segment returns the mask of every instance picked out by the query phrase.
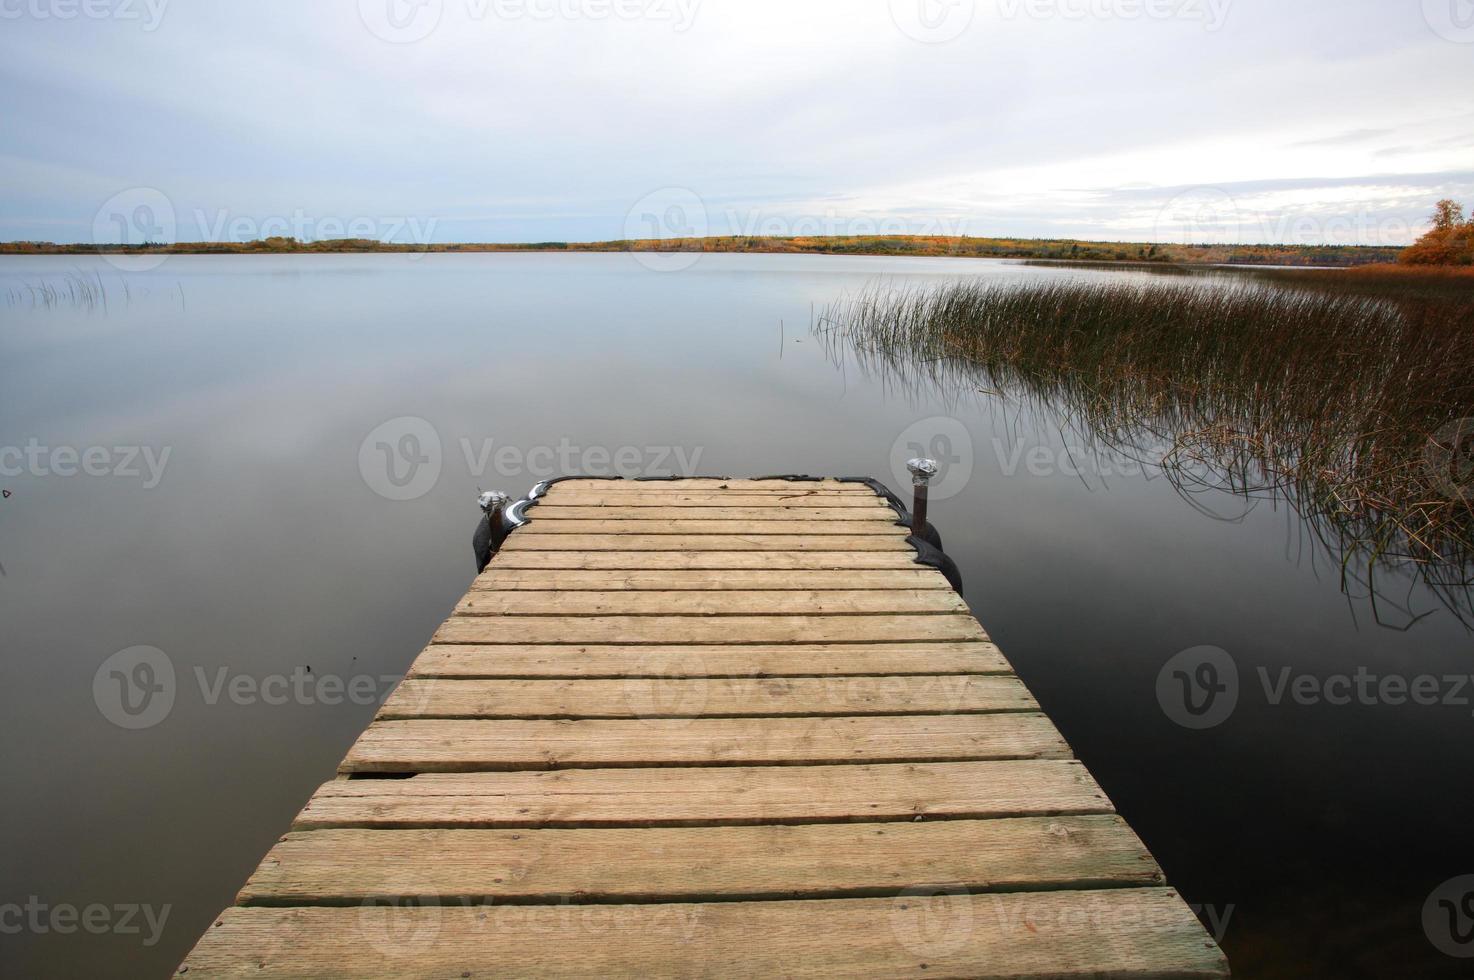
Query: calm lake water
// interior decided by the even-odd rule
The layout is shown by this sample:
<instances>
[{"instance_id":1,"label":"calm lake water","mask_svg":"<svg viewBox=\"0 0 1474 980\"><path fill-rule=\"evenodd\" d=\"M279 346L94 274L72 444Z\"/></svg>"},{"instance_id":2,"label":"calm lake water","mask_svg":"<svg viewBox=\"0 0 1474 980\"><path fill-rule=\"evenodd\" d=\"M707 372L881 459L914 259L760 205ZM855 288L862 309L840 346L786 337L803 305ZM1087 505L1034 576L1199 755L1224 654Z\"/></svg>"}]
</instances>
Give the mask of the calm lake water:
<instances>
[{"instance_id":1,"label":"calm lake water","mask_svg":"<svg viewBox=\"0 0 1474 980\"><path fill-rule=\"evenodd\" d=\"M3 616L0 907L0 973L8 977L166 977L341 757L470 581L477 487L514 493L562 472L873 475L902 490L896 463L925 450L947 463L931 512L964 576L968 601L1077 751L1221 940L1239 976L1463 976L1471 961L1450 957L1473 924L1429 900L1437 888L1474 870L1467 832L1474 789L1474 644L1468 631L1417 584L1387 579L1375 612L1285 507L1182 495L1152 471L1090 453L1054 412L994 395L907 388L870 375L809 332L815 310L875 283L922 285L964 277L1127 276L983 261L799 256L706 256L682 271L655 272L630 255L174 257L143 273L79 258L0 258L0 466L0 612ZM1158 677L1174 655L1206 645L1225 651L1239 680L1234 711L1191 716ZM135 647L157 648L128 679L160 687L172 667L171 698L121 703L108 659ZM102 284L107 305L70 299L68 276ZM1438 685L1429 705L1396 694L1423 676ZM68 906L90 915L91 928L51 914ZM27 286L62 289L51 307Z\"/></svg>"}]
</instances>

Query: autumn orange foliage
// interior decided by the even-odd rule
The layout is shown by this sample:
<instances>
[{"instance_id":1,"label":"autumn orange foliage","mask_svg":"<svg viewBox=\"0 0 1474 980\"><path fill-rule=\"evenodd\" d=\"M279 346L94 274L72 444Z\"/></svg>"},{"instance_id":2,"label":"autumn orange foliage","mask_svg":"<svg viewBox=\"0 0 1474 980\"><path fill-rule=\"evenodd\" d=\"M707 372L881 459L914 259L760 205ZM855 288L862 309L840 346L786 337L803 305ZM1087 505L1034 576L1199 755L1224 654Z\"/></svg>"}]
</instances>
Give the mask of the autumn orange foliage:
<instances>
[{"instance_id":1,"label":"autumn orange foliage","mask_svg":"<svg viewBox=\"0 0 1474 980\"><path fill-rule=\"evenodd\" d=\"M1432 229L1404 252L1398 259L1404 264L1430 266L1474 266L1474 222L1466 218L1463 207L1455 201L1445 199L1437 203L1432 218Z\"/></svg>"}]
</instances>

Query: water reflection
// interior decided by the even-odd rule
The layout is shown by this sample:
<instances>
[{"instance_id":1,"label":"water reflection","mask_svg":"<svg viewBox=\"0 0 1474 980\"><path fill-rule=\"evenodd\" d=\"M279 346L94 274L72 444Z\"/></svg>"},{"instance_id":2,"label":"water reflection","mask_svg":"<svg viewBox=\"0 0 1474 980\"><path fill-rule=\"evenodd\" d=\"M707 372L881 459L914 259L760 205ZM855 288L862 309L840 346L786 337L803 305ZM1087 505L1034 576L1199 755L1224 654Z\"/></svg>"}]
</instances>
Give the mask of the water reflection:
<instances>
[{"instance_id":1,"label":"water reflection","mask_svg":"<svg viewBox=\"0 0 1474 980\"><path fill-rule=\"evenodd\" d=\"M1468 705L1307 706L1268 699L1258 675L1335 676L1364 666L1378 675L1470 673L1469 637L1449 615L1428 617L1407 633L1360 628L1338 586L1339 569L1308 546L1295 513L1207 491L1191 498L1220 519L1203 519L1160 474L1088 440L1046 399L921 384L902 391L847 346L841 365L801 327L825 304L875 283L922 288L956 281L1140 281L1137 273L1029 267L981 260L712 254L681 273L657 274L622 255L179 256L144 274L37 256L0 260L0 290L100 270L108 308L0 306L0 447L150 448L163 476L151 490L141 455L136 476L60 476L51 469L0 478L0 561L0 722L3 726L0 901L172 907L162 938L44 934L0 937L0 974L30 977L167 977L373 716L373 703L326 692L317 681L369 679L371 693L385 692L469 586L477 487L522 493L543 477L616 466L626 446L645 470L872 475L901 490L911 443L954 459L934 490L932 516L968 585L968 600L1075 749L1192 903L1233 913L1224 940L1237 975L1354 975L1326 964L1348 946L1374 951L1383 976L1446 965L1419 925L1420 908L1438 883L1469 870L1461 842L1473 802L1474 741ZM1235 714L1213 731L1187 732L1164 714L1155 686L1169 657L1206 644L1229 651L1245 680ZM148 729L124 730L102 713L93 684L112 658L132 650L124 672L136 671L142 646L168 655L180 683L169 717ZM393 500L365 469L364 445L382 477L381 426L408 417L431 423L441 443L439 480L416 500ZM253 693L315 679L284 706L229 693L241 677ZM1420 586L1409 607L1425 612L1431 600ZM1345 856L1376 853L1375 868Z\"/></svg>"},{"instance_id":2,"label":"water reflection","mask_svg":"<svg viewBox=\"0 0 1474 980\"><path fill-rule=\"evenodd\" d=\"M1037 417L1058 417L1081 457L1058 463L1082 477L1128 472L1164 478L1201 514L1218 521L1240 521L1255 507L1284 505L1296 514L1319 554L1337 567L1345 592L1365 597L1377 622L1403 629L1418 621L1407 595L1409 579L1422 582L1467 626L1474 622L1474 289L1452 282L1383 281L1298 271L1292 274L1193 274L1194 282L962 282L938 288L874 288L831 305L817 321L817 332L837 363L848 353L866 374L903 393L938 392L958 403L1003 399Z\"/></svg>"}]
</instances>

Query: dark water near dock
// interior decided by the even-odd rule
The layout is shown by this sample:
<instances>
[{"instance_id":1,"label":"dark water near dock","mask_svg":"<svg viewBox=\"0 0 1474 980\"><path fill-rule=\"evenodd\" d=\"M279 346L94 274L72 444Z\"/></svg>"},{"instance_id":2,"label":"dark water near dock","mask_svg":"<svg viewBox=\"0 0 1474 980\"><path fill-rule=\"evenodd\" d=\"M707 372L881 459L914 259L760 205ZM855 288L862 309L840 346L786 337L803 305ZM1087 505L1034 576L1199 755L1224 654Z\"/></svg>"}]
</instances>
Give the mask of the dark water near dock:
<instances>
[{"instance_id":1,"label":"dark water near dock","mask_svg":"<svg viewBox=\"0 0 1474 980\"><path fill-rule=\"evenodd\" d=\"M174 257L142 273L79 259L3 258L0 262L0 450L0 616L0 778L8 804L0 813L0 976L166 977L342 755L469 583L477 487L514 493L561 473L874 475L901 491L900 462L924 451L946 463L930 511L966 581L968 601L1076 750L1224 945L1237 976L1466 976L1474 941L1458 901L1474 864L1467 836L1474 781L1474 638L1434 596L1411 578L1382 577L1377 622L1362 586L1343 594L1340 570L1289 509L1223 495L1186 499L1149 467L1092 453L1049 406L889 383L809 333L814 311L874 283L937 284L961 276L1099 279L1140 273L1040 268L977 260L708 255L681 271L655 272L628 255ZM1174 679L1203 677L1204 646L1221 649L1218 698Z\"/></svg>"}]
</instances>

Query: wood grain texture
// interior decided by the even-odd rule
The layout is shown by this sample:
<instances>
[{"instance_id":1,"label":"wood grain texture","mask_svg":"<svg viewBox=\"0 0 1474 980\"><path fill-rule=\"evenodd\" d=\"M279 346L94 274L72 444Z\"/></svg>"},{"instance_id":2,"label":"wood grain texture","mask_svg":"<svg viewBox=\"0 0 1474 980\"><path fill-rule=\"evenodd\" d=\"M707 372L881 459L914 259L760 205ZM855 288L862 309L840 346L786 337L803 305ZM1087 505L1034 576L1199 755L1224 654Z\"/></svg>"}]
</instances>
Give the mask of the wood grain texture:
<instances>
[{"instance_id":1,"label":"wood grain texture","mask_svg":"<svg viewBox=\"0 0 1474 980\"><path fill-rule=\"evenodd\" d=\"M344 772L439 772L574 768L983 760L1068 757L1068 746L1043 714L1011 713L946 716L726 719L697 718L622 720L424 720L376 721L362 735L339 768Z\"/></svg>"},{"instance_id":2,"label":"wood grain texture","mask_svg":"<svg viewBox=\"0 0 1474 980\"><path fill-rule=\"evenodd\" d=\"M634 677L616 680L516 680L409 679L402 682L377 714L380 719L444 718L528 719L860 716L865 715L936 715L1039 710L1038 704L1019 679L1009 676L935 675L931 676L845 676L813 678L701 677L696 678ZM649 671L658 671L662 664L652 661Z\"/></svg>"},{"instance_id":3,"label":"wood grain texture","mask_svg":"<svg viewBox=\"0 0 1474 980\"><path fill-rule=\"evenodd\" d=\"M493 558L489 570L510 569L543 571L554 570L808 570L911 569L926 567L917 564L915 551L856 552L750 551L697 551L693 552L619 551L604 552L503 550Z\"/></svg>"},{"instance_id":4,"label":"wood grain texture","mask_svg":"<svg viewBox=\"0 0 1474 980\"><path fill-rule=\"evenodd\" d=\"M636 905L566 906L232 908L224 913L185 962L190 978L318 978L416 980L425 978L624 977L663 978L898 978L1220 978L1227 975L1226 964L1180 896L1162 887L966 896L934 888L900 898Z\"/></svg>"},{"instance_id":5,"label":"wood grain texture","mask_svg":"<svg viewBox=\"0 0 1474 980\"><path fill-rule=\"evenodd\" d=\"M441 626L434 638L435 643L508 643L695 644L737 642L765 644L788 643L950 641L987 639L974 618L964 615L907 615L873 616L760 616L593 616L453 617Z\"/></svg>"},{"instance_id":6,"label":"wood grain texture","mask_svg":"<svg viewBox=\"0 0 1474 980\"><path fill-rule=\"evenodd\" d=\"M940 572L923 566L891 569L799 570L770 569L682 570L531 570L508 568L494 564L472 582L472 596L479 592L538 591L570 592L589 591L789 591L822 591L952 589Z\"/></svg>"},{"instance_id":7,"label":"wood grain texture","mask_svg":"<svg viewBox=\"0 0 1474 980\"><path fill-rule=\"evenodd\" d=\"M632 491L619 489L613 484L608 490L574 490L560 491L538 501L529 514L534 515L545 508L578 507L639 508L695 507L786 509L873 508L886 505L881 498L872 495L838 492L794 490L785 492L700 490L684 491Z\"/></svg>"},{"instance_id":8,"label":"wood grain texture","mask_svg":"<svg viewBox=\"0 0 1474 980\"><path fill-rule=\"evenodd\" d=\"M625 521L631 520L664 522L673 520L743 522L776 520L810 522L828 521L841 522L876 522L893 526L899 519L895 510L876 502L866 506L802 506L803 501L784 501L780 498L779 503L762 506L723 506L674 506L651 502L644 506L593 506L540 504L526 513L533 522L576 520Z\"/></svg>"},{"instance_id":9,"label":"wood grain texture","mask_svg":"<svg viewBox=\"0 0 1474 980\"><path fill-rule=\"evenodd\" d=\"M961 597L951 590L900 590L816 591L795 589L747 591L619 591L471 592L455 606L456 616L546 615L577 616L668 615L818 615L969 613Z\"/></svg>"},{"instance_id":10,"label":"wood grain texture","mask_svg":"<svg viewBox=\"0 0 1474 980\"><path fill-rule=\"evenodd\" d=\"M409 677L491 678L764 677L983 674L1008 674L1012 669L997 646L983 641L879 644L679 645L610 646L606 645L431 645L415 660Z\"/></svg>"},{"instance_id":11,"label":"wood grain texture","mask_svg":"<svg viewBox=\"0 0 1474 980\"><path fill-rule=\"evenodd\" d=\"M329 781L316 792L296 820L295 829L353 828L678 826L903 821L925 818L985 818L1111 813L1110 802L1080 762L1062 759L913 764L611 769L425 774L406 779L357 779Z\"/></svg>"},{"instance_id":12,"label":"wood grain texture","mask_svg":"<svg viewBox=\"0 0 1474 980\"><path fill-rule=\"evenodd\" d=\"M340 765L339 777L321 786L181 969L180 976L234 978L747 977L1203 977L1227 975L1221 954L1102 791L943 577L918 562L894 511L866 484L846 481L716 480L633 482L579 479L555 484L503 546Z\"/></svg>"},{"instance_id":13,"label":"wood grain texture","mask_svg":"<svg viewBox=\"0 0 1474 980\"><path fill-rule=\"evenodd\" d=\"M434 882L439 901L608 901L690 901L891 895L923 883L954 883L972 892L1161 885L1162 875L1142 844L1118 816L1068 817L885 823L547 830L336 830L291 833L272 849L238 897L239 904L291 905L352 904L402 897L407 881Z\"/></svg>"},{"instance_id":14,"label":"wood grain texture","mask_svg":"<svg viewBox=\"0 0 1474 980\"><path fill-rule=\"evenodd\" d=\"M523 535L570 534L585 535L682 535L800 536L805 537L876 535L904 539L909 531L893 521L859 520L795 520L785 518L771 520L657 519L602 519L592 520L574 519L534 520L516 533Z\"/></svg>"},{"instance_id":15,"label":"wood grain texture","mask_svg":"<svg viewBox=\"0 0 1474 980\"><path fill-rule=\"evenodd\" d=\"M631 534L595 533L561 534L534 533L530 525L513 532L502 546L502 552L527 551L618 552L661 551L687 552L700 551L903 552L914 556L914 550L906 541L901 528L882 534L765 534L741 532L718 534L685 533L681 534Z\"/></svg>"},{"instance_id":16,"label":"wood grain texture","mask_svg":"<svg viewBox=\"0 0 1474 980\"><path fill-rule=\"evenodd\" d=\"M562 480L552 484L545 493L548 500L563 494L578 492L603 492L614 488L624 492L653 493L703 491L765 491L785 493L818 491L856 493L874 499L874 491L865 483L827 478L809 480L688 478L676 480L615 480L581 479Z\"/></svg>"}]
</instances>

